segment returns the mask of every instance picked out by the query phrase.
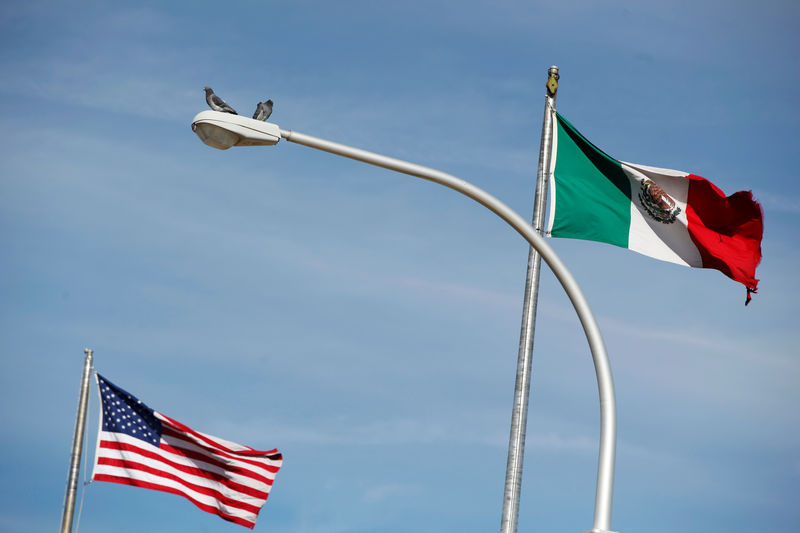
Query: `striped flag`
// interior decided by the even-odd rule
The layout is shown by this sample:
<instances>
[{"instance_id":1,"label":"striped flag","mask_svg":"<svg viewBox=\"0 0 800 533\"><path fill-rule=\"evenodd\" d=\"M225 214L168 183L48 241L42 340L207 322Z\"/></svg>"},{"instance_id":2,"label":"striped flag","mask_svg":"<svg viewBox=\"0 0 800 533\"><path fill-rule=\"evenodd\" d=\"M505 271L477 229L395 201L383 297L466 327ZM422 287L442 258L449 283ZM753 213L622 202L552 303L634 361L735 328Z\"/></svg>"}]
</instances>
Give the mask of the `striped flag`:
<instances>
[{"instance_id":1,"label":"striped flag","mask_svg":"<svg viewBox=\"0 0 800 533\"><path fill-rule=\"evenodd\" d=\"M282 464L282 456L277 450L261 451L198 432L150 408L132 395L96 374L102 405L102 418L99 430L92 480L113 482L182 495L203 510L217 515L224 519L250 528L254 527L259 511L266 501L275 477Z\"/></svg>"}]
</instances>

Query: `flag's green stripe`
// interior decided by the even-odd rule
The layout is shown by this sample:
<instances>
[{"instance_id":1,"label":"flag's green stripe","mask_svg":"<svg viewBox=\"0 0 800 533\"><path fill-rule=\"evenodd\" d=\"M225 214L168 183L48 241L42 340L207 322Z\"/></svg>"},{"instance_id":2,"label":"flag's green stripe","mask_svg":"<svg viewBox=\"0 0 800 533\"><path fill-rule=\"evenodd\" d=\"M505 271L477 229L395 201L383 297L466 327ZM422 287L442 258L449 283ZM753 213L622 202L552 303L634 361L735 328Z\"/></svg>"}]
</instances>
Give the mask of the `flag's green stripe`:
<instances>
[{"instance_id":1,"label":"flag's green stripe","mask_svg":"<svg viewBox=\"0 0 800 533\"><path fill-rule=\"evenodd\" d=\"M556 189L555 215L551 236L600 241L627 248L630 223L631 188L630 183L619 162L606 154L587 140L560 114L556 114L557 118L558 137L555 173Z\"/></svg>"}]
</instances>

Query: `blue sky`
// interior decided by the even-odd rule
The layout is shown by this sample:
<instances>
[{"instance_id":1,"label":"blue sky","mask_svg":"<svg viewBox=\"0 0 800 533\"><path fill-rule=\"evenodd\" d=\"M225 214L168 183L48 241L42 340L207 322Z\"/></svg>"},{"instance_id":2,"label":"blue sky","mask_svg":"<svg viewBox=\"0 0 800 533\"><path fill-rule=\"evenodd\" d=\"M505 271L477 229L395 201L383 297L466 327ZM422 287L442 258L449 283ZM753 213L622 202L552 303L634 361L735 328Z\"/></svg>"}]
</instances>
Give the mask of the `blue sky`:
<instances>
[{"instance_id":1,"label":"blue sky","mask_svg":"<svg viewBox=\"0 0 800 533\"><path fill-rule=\"evenodd\" d=\"M797 278L800 189L797 179L799 4L773 1L557 2L300 2L172 3L6 2L0 8L0 94L6 103L0 116L0 311L2 428L0 530L17 533L53 530L60 522L84 347L94 348L96 369L155 408L201 431L263 449L280 448L286 460L255 530L291 533L493 531L499 526L527 252L527 243L485 209L442 187L284 142L275 147L217 151L204 146L189 129L192 116L206 108L201 87L208 84L244 115L267 97L276 101L272 121L283 127L376 151L452 173L490 191L528 219L532 209L546 71L552 63L561 68L558 110L597 145L619 159L704 175L727 193L750 188L765 210L760 292L746 309L744 288L716 271L684 268L599 243L551 240L585 291L605 337L617 388L619 431L613 522L614 531L741 533L789 530L800 521L800 442ZM519 531L576 532L591 529L599 429L597 390L588 347L570 303L546 268L541 283ZM86 488L80 532L243 531L173 495L97 482ZM96 433L97 397L91 391L89 450Z\"/></svg>"}]
</instances>

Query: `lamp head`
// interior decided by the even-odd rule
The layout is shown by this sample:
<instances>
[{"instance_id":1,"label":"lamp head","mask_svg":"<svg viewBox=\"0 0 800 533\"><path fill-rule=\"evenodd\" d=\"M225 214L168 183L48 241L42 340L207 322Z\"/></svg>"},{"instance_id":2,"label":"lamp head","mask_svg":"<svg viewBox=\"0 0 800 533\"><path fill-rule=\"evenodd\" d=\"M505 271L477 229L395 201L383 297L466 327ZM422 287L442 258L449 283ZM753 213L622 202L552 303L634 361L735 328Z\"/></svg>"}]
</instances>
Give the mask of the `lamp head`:
<instances>
[{"instance_id":1,"label":"lamp head","mask_svg":"<svg viewBox=\"0 0 800 533\"><path fill-rule=\"evenodd\" d=\"M224 150L239 143L240 137L234 133L224 128L214 124L205 122L192 124L192 130L196 133L203 143L216 149Z\"/></svg>"},{"instance_id":2,"label":"lamp head","mask_svg":"<svg viewBox=\"0 0 800 533\"><path fill-rule=\"evenodd\" d=\"M234 146L260 146L277 144L281 137L280 128L275 124L237 115L208 110L199 113L193 118L192 129L198 136L204 144L219 149L224 150Z\"/></svg>"}]
</instances>

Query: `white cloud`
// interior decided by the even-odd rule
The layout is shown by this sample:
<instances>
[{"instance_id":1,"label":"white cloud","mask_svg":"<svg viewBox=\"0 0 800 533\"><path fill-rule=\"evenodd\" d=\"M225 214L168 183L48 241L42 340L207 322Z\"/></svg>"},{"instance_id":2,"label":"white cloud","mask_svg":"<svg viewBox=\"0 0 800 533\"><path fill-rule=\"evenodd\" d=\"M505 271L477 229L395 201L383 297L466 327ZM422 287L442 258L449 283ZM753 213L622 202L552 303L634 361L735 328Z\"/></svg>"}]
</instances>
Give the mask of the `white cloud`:
<instances>
[{"instance_id":1,"label":"white cloud","mask_svg":"<svg viewBox=\"0 0 800 533\"><path fill-rule=\"evenodd\" d=\"M251 441L280 442L283 447L303 445L324 446L425 446L443 444L464 447L486 446L501 451L508 447L508 413L492 413L486 412L455 415L442 420L434 420L423 418L396 417L366 422L359 422L345 416L324 422L311 421L298 425L273 418L251 420L246 423L235 424L224 420L218 421L214 430L221 434L241 432L243 428L251 428L248 437ZM599 444L596 435L565 434L559 431L538 432L531 427L526 436L526 448L562 453L596 454ZM383 491L377 491L374 497L394 489L390 486ZM269 428L263 430L253 428Z\"/></svg>"},{"instance_id":2,"label":"white cloud","mask_svg":"<svg viewBox=\"0 0 800 533\"><path fill-rule=\"evenodd\" d=\"M542 434L534 432L526 435L526 447L536 448L546 450L562 452L591 453L596 453L599 445L597 437L581 436L563 436L557 433L553 432Z\"/></svg>"},{"instance_id":3,"label":"white cloud","mask_svg":"<svg viewBox=\"0 0 800 533\"><path fill-rule=\"evenodd\" d=\"M760 202L767 216L772 212L777 212L795 215L800 213L800 197L794 194L784 192L779 194L763 191L759 191L754 195L756 200Z\"/></svg>"},{"instance_id":4,"label":"white cloud","mask_svg":"<svg viewBox=\"0 0 800 533\"><path fill-rule=\"evenodd\" d=\"M395 483L390 483L386 484L382 484L369 487L364 491L363 498L365 502L372 504L372 503L383 502L396 496L418 491L419 487L411 484Z\"/></svg>"}]
</instances>

